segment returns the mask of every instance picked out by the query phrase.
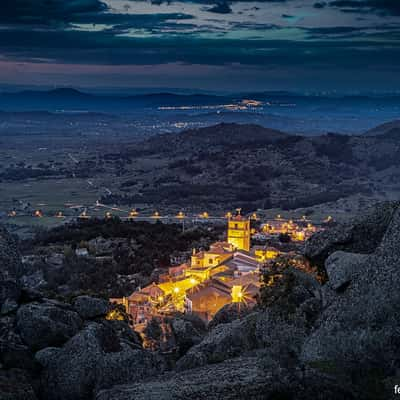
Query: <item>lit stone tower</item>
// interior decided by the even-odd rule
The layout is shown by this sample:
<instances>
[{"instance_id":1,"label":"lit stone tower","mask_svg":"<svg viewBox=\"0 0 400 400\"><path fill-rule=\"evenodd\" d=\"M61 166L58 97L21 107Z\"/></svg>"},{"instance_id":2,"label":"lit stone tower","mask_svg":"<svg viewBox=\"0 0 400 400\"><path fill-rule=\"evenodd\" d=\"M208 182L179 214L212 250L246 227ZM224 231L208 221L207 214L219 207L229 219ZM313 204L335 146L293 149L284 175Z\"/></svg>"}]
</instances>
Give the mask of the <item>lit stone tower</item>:
<instances>
[{"instance_id":1,"label":"lit stone tower","mask_svg":"<svg viewBox=\"0 0 400 400\"><path fill-rule=\"evenodd\" d=\"M228 243L232 244L236 249L241 250L250 251L250 220L240 215L240 208L237 215L233 217L228 220L228 232L227 237Z\"/></svg>"}]
</instances>

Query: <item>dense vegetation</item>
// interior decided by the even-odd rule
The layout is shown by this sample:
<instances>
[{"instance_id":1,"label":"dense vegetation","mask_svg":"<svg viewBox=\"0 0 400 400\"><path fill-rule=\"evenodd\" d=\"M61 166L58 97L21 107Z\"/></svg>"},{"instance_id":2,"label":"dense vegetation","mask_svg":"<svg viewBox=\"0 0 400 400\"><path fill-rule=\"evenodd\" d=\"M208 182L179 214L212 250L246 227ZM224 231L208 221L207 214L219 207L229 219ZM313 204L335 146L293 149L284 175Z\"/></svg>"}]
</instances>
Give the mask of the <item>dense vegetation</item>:
<instances>
[{"instance_id":1,"label":"dense vegetation","mask_svg":"<svg viewBox=\"0 0 400 400\"><path fill-rule=\"evenodd\" d=\"M154 274L170 265L170 256L177 252L189 252L194 247L206 247L212 242L218 239L220 233L219 229L197 228L182 232L181 225L143 222L124 222L116 218L106 220L99 220L95 219L58 227L48 231L39 232L33 240L24 243L24 251L28 253L41 254L44 248L47 254L51 251L63 253L63 262L61 268L55 268L43 261L35 266L43 271L48 290L56 290L62 286L67 293L78 292L100 293L106 296L120 296L129 294L137 285L144 285L156 278ZM96 257L96 250L90 240L100 238L105 239L107 246L107 257L100 260ZM78 257L75 252L77 247L89 249L89 257Z\"/></svg>"}]
</instances>

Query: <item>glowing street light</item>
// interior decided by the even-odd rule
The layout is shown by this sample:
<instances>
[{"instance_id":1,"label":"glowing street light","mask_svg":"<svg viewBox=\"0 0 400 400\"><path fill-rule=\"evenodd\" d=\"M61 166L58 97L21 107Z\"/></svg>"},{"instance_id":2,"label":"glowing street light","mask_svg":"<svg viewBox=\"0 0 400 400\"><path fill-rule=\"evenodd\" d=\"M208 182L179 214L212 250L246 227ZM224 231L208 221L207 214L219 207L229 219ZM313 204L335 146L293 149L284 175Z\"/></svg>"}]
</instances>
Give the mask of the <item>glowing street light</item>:
<instances>
[{"instance_id":1,"label":"glowing street light","mask_svg":"<svg viewBox=\"0 0 400 400\"><path fill-rule=\"evenodd\" d=\"M158 211L155 211L151 218L157 219L160 218L160 215Z\"/></svg>"},{"instance_id":2,"label":"glowing street light","mask_svg":"<svg viewBox=\"0 0 400 400\"><path fill-rule=\"evenodd\" d=\"M86 211L83 211L79 216L80 219L89 219L90 217L87 213Z\"/></svg>"},{"instance_id":3,"label":"glowing street light","mask_svg":"<svg viewBox=\"0 0 400 400\"><path fill-rule=\"evenodd\" d=\"M185 214L181 211L177 214L176 218L179 219L183 219L185 218Z\"/></svg>"},{"instance_id":4,"label":"glowing street light","mask_svg":"<svg viewBox=\"0 0 400 400\"><path fill-rule=\"evenodd\" d=\"M42 218L43 216L43 214L41 210L36 210L34 214L34 216L38 218Z\"/></svg>"},{"instance_id":5,"label":"glowing street light","mask_svg":"<svg viewBox=\"0 0 400 400\"><path fill-rule=\"evenodd\" d=\"M128 218L133 218L137 217L139 213L138 212L136 209L132 209L129 214Z\"/></svg>"},{"instance_id":6,"label":"glowing street light","mask_svg":"<svg viewBox=\"0 0 400 400\"><path fill-rule=\"evenodd\" d=\"M225 214L225 218L230 219L232 218L232 213L230 212L228 212Z\"/></svg>"},{"instance_id":7,"label":"glowing street light","mask_svg":"<svg viewBox=\"0 0 400 400\"><path fill-rule=\"evenodd\" d=\"M111 219L112 217L111 211L110 213L109 211L105 213L105 219Z\"/></svg>"},{"instance_id":8,"label":"glowing street light","mask_svg":"<svg viewBox=\"0 0 400 400\"><path fill-rule=\"evenodd\" d=\"M208 211L207 213L206 211L204 212L199 216L204 219L208 219L209 217Z\"/></svg>"}]
</instances>

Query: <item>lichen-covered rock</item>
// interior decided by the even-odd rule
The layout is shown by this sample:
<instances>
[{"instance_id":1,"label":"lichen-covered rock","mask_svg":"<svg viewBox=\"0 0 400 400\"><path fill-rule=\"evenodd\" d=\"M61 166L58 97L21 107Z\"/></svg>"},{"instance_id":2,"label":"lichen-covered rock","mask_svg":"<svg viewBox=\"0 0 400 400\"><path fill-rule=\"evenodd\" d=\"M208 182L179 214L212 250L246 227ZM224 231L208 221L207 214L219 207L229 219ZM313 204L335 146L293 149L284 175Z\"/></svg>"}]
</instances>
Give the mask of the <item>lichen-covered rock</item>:
<instances>
[{"instance_id":1,"label":"lichen-covered rock","mask_svg":"<svg viewBox=\"0 0 400 400\"><path fill-rule=\"evenodd\" d=\"M331 288L335 290L339 290L344 285L351 283L352 278L358 274L363 265L367 259L368 255L344 252L342 251L338 251L331 254L327 259L325 263L325 267L329 280L328 284Z\"/></svg>"},{"instance_id":2,"label":"lichen-covered rock","mask_svg":"<svg viewBox=\"0 0 400 400\"><path fill-rule=\"evenodd\" d=\"M316 264L323 265L328 256L338 250L357 253L368 254L373 253L380 243L395 212L400 204L396 202L386 202L378 205L371 209L368 209L364 214L357 217L352 221L347 224L341 224L318 233L312 236L305 244L304 253L306 257Z\"/></svg>"},{"instance_id":3,"label":"lichen-covered rock","mask_svg":"<svg viewBox=\"0 0 400 400\"><path fill-rule=\"evenodd\" d=\"M283 355L283 349L292 351L293 354L299 354L303 342L319 314L321 302L316 296L316 292L319 286L318 282L313 278L299 271L292 271L291 280L293 286L289 292L285 294L285 299L264 309L255 311L240 319L227 323L220 324L211 330L199 344L191 348L185 356L177 361L177 370L183 370L223 361L227 359L241 355L253 350L268 347L270 352Z\"/></svg>"},{"instance_id":4,"label":"lichen-covered rock","mask_svg":"<svg viewBox=\"0 0 400 400\"><path fill-rule=\"evenodd\" d=\"M210 330L216 327L217 325L234 321L234 320L242 318L252 312L252 308L247 305L243 303L230 303L221 308L215 315L213 319L209 323L208 327Z\"/></svg>"},{"instance_id":5,"label":"lichen-covered rock","mask_svg":"<svg viewBox=\"0 0 400 400\"><path fill-rule=\"evenodd\" d=\"M108 390L99 391L95 400L182 400L193 399L197 400L204 399L212 400L267 399L265 390L268 390L269 383L263 374L259 375L256 358L238 358L221 363L192 370L184 371L178 374L169 374L147 383L133 383L123 386L116 386Z\"/></svg>"},{"instance_id":6,"label":"lichen-covered rock","mask_svg":"<svg viewBox=\"0 0 400 400\"><path fill-rule=\"evenodd\" d=\"M68 306L61 303L47 301L42 303L38 302L30 303L23 305L18 309L17 316L17 327L24 342L32 349L37 350L51 346L60 346L77 333L82 326L83 322L79 315Z\"/></svg>"},{"instance_id":7,"label":"lichen-covered rock","mask_svg":"<svg viewBox=\"0 0 400 400\"><path fill-rule=\"evenodd\" d=\"M20 284L19 280L22 274L22 264L20 255L17 248L17 241L2 227L0 227L0 312L5 313L9 310L1 310L5 302L8 309L9 305L6 304L12 303L18 300L20 293Z\"/></svg>"},{"instance_id":8,"label":"lichen-covered rock","mask_svg":"<svg viewBox=\"0 0 400 400\"><path fill-rule=\"evenodd\" d=\"M102 317L106 315L110 309L110 305L109 302L103 299L86 296L79 296L74 300L73 305L75 309L83 319L92 319L98 317Z\"/></svg>"},{"instance_id":9,"label":"lichen-covered rock","mask_svg":"<svg viewBox=\"0 0 400 400\"><path fill-rule=\"evenodd\" d=\"M398 317L400 309L400 271L399 267L400 253L400 208L394 214L381 243L373 254L367 257L357 268L357 272L353 271L350 285L336 297L320 316L311 335L307 339L303 348L301 357L304 362L313 364L318 363L329 363L339 370L350 370L354 375L355 371L363 370L364 376L369 371L377 370L385 377L389 376L395 372L393 368L400 363L400 321Z\"/></svg>"},{"instance_id":10,"label":"lichen-covered rock","mask_svg":"<svg viewBox=\"0 0 400 400\"><path fill-rule=\"evenodd\" d=\"M133 382L154 374L162 369L162 364L157 357L146 351L133 348L125 342L121 343L116 333L106 324L91 322L60 349L44 349L37 353L36 358L43 368L41 380L41 398L48 400L85 400L91 398L96 390L113 386L111 385Z\"/></svg>"},{"instance_id":11,"label":"lichen-covered rock","mask_svg":"<svg viewBox=\"0 0 400 400\"><path fill-rule=\"evenodd\" d=\"M239 355L246 351L248 351L257 347L257 341L255 335L255 331L256 315L250 315L242 320L236 320L228 324L220 324L216 328L209 332L202 342L190 349L188 353L177 362L177 370L183 370L199 367L209 363L219 362Z\"/></svg>"},{"instance_id":12,"label":"lichen-covered rock","mask_svg":"<svg viewBox=\"0 0 400 400\"><path fill-rule=\"evenodd\" d=\"M7 369L19 369L34 370L36 367L33 357L33 353L23 341L19 335L15 330L15 316L11 315L0 318L0 361L3 367Z\"/></svg>"},{"instance_id":13,"label":"lichen-covered rock","mask_svg":"<svg viewBox=\"0 0 400 400\"><path fill-rule=\"evenodd\" d=\"M6 370L0 369L0 400L37 400L37 398L33 388L31 384L31 379L23 369L12 369Z\"/></svg>"},{"instance_id":14,"label":"lichen-covered rock","mask_svg":"<svg viewBox=\"0 0 400 400\"><path fill-rule=\"evenodd\" d=\"M190 348L199 343L200 343L205 334L205 326L200 319L199 323L193 319L197 317L193 317L192 320L187 318L187 316L182 316L171 319L173 320L170 323L176 345L178 347L180 355L184 355Z\"/></svg>"},{"instance_id":15,"label":"lichen-covered rock","mask_svg":"<svg viewBox=\"0 0 400 400\"><path fill-rule=\"evenodd\" d=\"M258 400L275 400L279 399L304 400L314 399L319 400L356 400L350 389L346 386L317 371L309 369L301 369L287 370L281 368L267 371L260 367L258 358L251 356L247 357L239 357L216 364L207 365L197 369L184 371L179 373L169 373L146 382L132 383L128 385L115 386L108 390L103 390L97 393L96 400L185 400L189 399L198 400L241 400L245 399Z\"/></svg>"}]
</instances>

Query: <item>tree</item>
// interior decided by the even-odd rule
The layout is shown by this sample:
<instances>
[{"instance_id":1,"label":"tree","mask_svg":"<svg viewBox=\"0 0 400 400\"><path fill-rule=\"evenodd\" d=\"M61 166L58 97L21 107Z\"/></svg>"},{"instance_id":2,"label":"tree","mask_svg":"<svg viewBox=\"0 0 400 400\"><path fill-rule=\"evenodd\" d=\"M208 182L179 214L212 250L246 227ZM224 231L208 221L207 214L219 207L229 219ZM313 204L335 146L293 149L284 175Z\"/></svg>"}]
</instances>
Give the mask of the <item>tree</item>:
<instances>
[{"instance_id":1,"label":"tree","mask_svg":"<svg viewBox=\"0 0 400 400\"><path fill-rule=\"evenodd\" d=\"M260 288L259 303L262 307L267 307L278 304L287 311L292 312L293 308L291 307L289 297L295 286L296 282L295 276L293 271L291 268L287 268L290 264L282 264L276 261L270 268L263 273L261 278L262 284L261 288Z\"/></svg>"}]
</instances>

